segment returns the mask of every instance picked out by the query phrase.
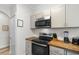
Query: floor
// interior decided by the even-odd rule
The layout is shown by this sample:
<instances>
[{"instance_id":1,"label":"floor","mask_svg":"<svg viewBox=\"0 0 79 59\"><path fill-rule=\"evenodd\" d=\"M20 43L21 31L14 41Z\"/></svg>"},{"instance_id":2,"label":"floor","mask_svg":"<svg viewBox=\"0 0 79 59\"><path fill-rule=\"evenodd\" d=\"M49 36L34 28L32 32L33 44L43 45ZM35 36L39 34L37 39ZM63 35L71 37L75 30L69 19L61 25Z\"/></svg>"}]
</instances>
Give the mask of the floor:
<instances>
[{"instance_id":1,"label":"floor","mask_svg":"<svg viewBox=\"0 0 79 59\"><path fill-rule=\"evenodd\" d=\"M9 47L5 48L0 49L0 55L10 55L9 52Z\"/></svg>"}]
</instances>

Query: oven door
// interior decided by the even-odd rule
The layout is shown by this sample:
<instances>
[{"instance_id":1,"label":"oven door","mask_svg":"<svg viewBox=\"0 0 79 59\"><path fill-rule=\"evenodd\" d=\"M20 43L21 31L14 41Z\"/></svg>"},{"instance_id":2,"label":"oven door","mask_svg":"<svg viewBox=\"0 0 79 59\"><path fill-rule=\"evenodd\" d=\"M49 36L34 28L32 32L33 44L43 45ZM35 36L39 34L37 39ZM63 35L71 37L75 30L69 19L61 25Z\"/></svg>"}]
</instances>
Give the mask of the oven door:
<instances>
[{"instance_id":1,"label":"oven door","mask_svg":"<svg viewBox=\"0 0 79 59\"><path fill-rule=\"evenodd\" d=\"M49 46L47 45L34 42L32 42L32 55L49 55Z\"/></svg>"}]
</instances>

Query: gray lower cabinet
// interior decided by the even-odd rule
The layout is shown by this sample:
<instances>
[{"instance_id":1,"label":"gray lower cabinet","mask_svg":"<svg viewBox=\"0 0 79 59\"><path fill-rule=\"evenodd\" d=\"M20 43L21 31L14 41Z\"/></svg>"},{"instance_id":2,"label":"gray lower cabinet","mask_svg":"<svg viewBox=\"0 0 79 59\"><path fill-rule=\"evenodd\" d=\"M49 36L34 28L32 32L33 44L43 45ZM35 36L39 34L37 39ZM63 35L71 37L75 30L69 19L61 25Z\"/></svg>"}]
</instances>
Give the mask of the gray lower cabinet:
<instances>
[{"instance_id":1,"label":"gray lower cabinet","mask_svg":"<svg viewBox=\"0 0 79 59\"><path fill-rule=\"evenodd\" d=\"M51 46L50 47L50 55L64 55L64 49L59 48Z\"/></svg>"},{"instance_id":2,"label":"gray lower cabinet","mask_svg":"<svg viewBox=\"0 0 79 59\"><path fill-rule=\"evenodd\" d=\"M71 51L64 49L56 47L50 46L50 55L79 55L79 53L72 51Z\"/></svg>"},{"instance_id":3,"label":"gray lower cabinet","mask_svg":"<svg viewBox=\"0 0 79 59\"><path fill-rule=\"evenodd\" d=\"M33 42L26 40L26 50L25 48L26 52L26 55L32 55L32 49L31 51L32 47L31 49L32 43Z\"/></svg>"},{"instance_id":4,"label":"gray lower cabinet","mask_svg":"<svg viewBox=\"0 0 79 59\"><path fill-rule=\"evenodd\" d=\"M67 49L67 55L79 55L79 53L71 51L68 51Z\"/></svg>"}]
</instances>

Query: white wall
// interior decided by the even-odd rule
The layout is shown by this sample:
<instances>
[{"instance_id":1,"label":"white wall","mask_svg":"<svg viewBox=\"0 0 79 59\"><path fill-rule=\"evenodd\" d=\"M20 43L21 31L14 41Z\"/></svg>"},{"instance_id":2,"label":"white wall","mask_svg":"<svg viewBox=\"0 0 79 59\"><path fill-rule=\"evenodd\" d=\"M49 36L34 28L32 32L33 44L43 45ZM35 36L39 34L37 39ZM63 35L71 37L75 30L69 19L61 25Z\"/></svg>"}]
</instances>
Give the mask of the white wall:
<instances>
[{"instance_id":1,"label":"white wall","mask_svg":"<svg viewBox=\"0 0 79 59\"><path fill-rule=\"evenodd\" d=\"M6 14L10 17L11 15L11 11L10 13L12 5L10 4L0 4L0 11L4 12Z\"/></svg>"},{"instance_id":2,"label":"white wall","mask_svg":"<svg viewBox=\"0 0 79 59\"><path fill-rule=\"evenodd\" d=\"M16 43L15 45L16 41L16 14L15 16L16 10L16 5L14 5L16 4L12 5L11 10L10 8L11 12L10 10L11 14L10 20L9 23L9 29L10 41L10 53L11 55L15 55L16 53L16 49L15 51L16 47Z\"/></svg>"},{"instance_id":3,"label":"white wall","mask_svg":"<svg viewBox=\"0 0 79 59\"><path fill-rule=\"evenodd\" d=\"M62 37L63 39L64 32L63 34L64 30L68 30L69 32L69 36L70 38L75 36L79 36L79 28L70 28L64 29L66 28L59 28L55 29L51 29L45 30L47 29L43 30L45 29L36 29L32 31L37 35L39 35L40 32L45 32L43 31L51 33L57 33L58 37ZM33 9L32 13L36 12L37 11L38 12L42 10L49 9L51 6L52 8L60 5L50 4L35 4L37 5L32 5Z\"/></svg>"},{"instance_id":4,"label":"white wall","mask_svg":"<svg viewBox=\"0 0 79 59\"><path fill-rule=\"evenodd\" d=\"M25 38L31 36L32 34L32 32L30 28L30 12L29 5L19 5L19 4L15 7L17 7L16 14L16 19L17 17L16 22L17 23L17 19L19 19L23 20L23 27L17 27L17 24L16 25L16 29L15 27L16 31L16 44L15 42L16 48L16 54L25 54Z\"/></svg>"}]
</instances>

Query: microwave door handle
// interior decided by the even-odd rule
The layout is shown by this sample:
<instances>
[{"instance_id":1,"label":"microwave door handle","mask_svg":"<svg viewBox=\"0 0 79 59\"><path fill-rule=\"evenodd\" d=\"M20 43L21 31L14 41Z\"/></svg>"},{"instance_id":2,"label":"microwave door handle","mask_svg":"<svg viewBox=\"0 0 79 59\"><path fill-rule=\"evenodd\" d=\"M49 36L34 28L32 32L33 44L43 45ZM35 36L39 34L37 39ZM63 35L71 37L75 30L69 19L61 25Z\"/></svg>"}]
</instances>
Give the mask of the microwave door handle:
<instances>
[{"instance_id":1,"label":"microwave door handle","mask_svg":"<svg viewBox=\"0 0 79 59\"><path fill-rule=\"evenodd\" d=\"M32 41L32 43L33 43L40 46L46 47L48 46L43 44L37 43Z\"/></svg>"}]
</instances>

